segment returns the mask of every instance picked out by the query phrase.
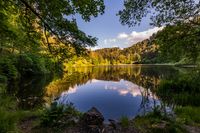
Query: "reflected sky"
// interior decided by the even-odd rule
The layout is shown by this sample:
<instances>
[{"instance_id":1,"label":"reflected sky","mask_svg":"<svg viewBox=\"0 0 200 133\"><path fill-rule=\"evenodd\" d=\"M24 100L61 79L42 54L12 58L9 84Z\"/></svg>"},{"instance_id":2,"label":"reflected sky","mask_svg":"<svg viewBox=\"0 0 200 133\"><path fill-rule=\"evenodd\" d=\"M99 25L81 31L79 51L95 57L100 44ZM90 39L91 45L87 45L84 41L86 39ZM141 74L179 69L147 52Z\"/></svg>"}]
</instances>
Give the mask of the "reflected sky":
<instances>
[{"instance_id":1,"label":"reflected sky","mask_svg":"<svg viewBox=\"0 0 200 133\"><path fill-rule=\"evenodd\" d=\"M68 68L62 77L51 82L46 88L44 99L49 105L54 99L58 99L58 102L64 104L73 103L76 108L82 112L86 112L93 106L97 108L104 115L105 119L118 119L125 116L132 118L138 115L143 115L149 112L156 106L161 104L155 93L157 88L159 84L162 79L169 79L180 72L173 67L167 66L155 66L147 65L149 66L133 65L123 65L119 66L114 66L84 67Z\"/></svg>"},{"instance_id":2,"label":"reflected sky","mask_svg":"<svg viewBox=\"0 0 200 133\"><path fill-rule=\"evenodd\" d=\"M118 118L122 116L126 116L133 117L139 114L143 114L148 112L148 109L160 103L158 99L163 99L156 96L156 91L159 85L160 81L164 80L171 79L176 76L180 73L184 73L189 72L188 68L176 68L171 66L131 65L121 65L119 66L112 66L78 67L68 68L63 75L55 76L51 75L31 77L27 78L23 78L18 82L13 83L8 85L8 92L15 95L18 100L18 107L24 109L31 109L43 106L48 106L56 99L60 96L59 102L65 103L69 102L73 102L77 109L84 112L88 110L93 106L97 107L104 115L107 118ZM153 99L156 99L154 102Z\"/></svg>"},{"instance_id":3,"label":"reflected sky","mask_svg":"<svg viewBox=\"0 0 200 133\"><path fill-rule=\"evenodd\" d=\"M89 80L86 84L80 85L75 85L74 87L70 87L69 90L62 93L60 98L58 99L59 103L65 104L69 102L69 101L73 103L77 109L83 112L87 111L88 110L93 106L97 108L103 114L106 119L118 119L123 116L126 116L131 118L141 113L141 112L143 108L142 104L144 101L144 94L148 95L149 101L148 105L150 109L153 104L153 97L151 92L144 92L147 90L142 87L135 84L129 81L122 79L118 81L106 81L102 80L92 79L93 80ZM155 100L156 104L159 104L159 100Z\"/></svg>"}]
</instances>

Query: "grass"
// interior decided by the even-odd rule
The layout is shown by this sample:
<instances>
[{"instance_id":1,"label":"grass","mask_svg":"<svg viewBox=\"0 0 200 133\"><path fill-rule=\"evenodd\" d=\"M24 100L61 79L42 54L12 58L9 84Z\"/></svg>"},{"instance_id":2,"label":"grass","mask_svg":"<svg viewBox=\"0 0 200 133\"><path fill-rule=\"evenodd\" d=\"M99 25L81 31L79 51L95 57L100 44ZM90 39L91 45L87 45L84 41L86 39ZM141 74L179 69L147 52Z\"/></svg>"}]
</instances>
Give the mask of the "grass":
<instances>
[{"instance_id":1,"label":"grass","mask_svg":"<svg viewBox=\"0 0 200 133\"><path fill-rule=\"evenodd\" d=\"M19 130L18 126L19 122L23 119L31 116L35 116L40 114L40 112L38 111L27 111L21 110L17 108L17 104L16 99L3 93L0 93L0 133L4 133L13 132L17 133L21 131Z\"/></svg>"},{"instance_id":2,"label":"grass","mask_svg":"<svg viewBox=\"0 0 200 133\"><path fill-rule=\"evenodd\" d=\"M123 128L128 128L130 124L129 119L128 117L124 116L123 115L120 119L120 123Z\"/></svg>"},{"instance_id":3,"label":"grass","mask_svg":"<svg viewBox=\"0 0 200 133\"><path fill-rule=\"evenodd\" d=\"M175 121L169 119L161 118L155 116L151 114L149 114L145 116L140 116L136 117L133 121L134 121L133 124L134 122L134 127L142 133L184 133L186 132L184 128L183 128L181 124L180 124Z\"/></svg>"},{"instance_id":4,"label":"grass","mask_svg":"<svg viewBox=\"0 0 200 133\"><path fill-rule=\"evenodd\" d=\"M168 115L162 112L160 107L158 106L152 111L154 112L150 112L144 116L138 116L134 119L132 120L133 122L134 127L140 132L143 133L185 133L186 131L184 127L183 128L183 123L180 123L178 120L177 122L175 117L168 117L171 115Z\"/></svg>"},{"instance_id":5,"label":"grass","mask_svg":"<svg viewBox=\"0 0 200 133\"><path fill-rule=\"evenodd\" d=\"M175 112L177 116L177 121L178 121L184 124L195 125L200 127L200 113L199 115L200 111L200 107L188 106L184 107L177 107L175 110Z\"/></svg>"},{"instance_id":6,"label":"grass","mask_svg":"<svg viewBox=\"0 0 200 133\"><path fill-rule=\"evenodd\" d=\"M0 101L0 124L1 122L0 127L0 132L3 133L14 131L18 130L17 129L16 125L19 118L20 117L19 114L16 113L15 108L15 103L11 100L13 99L3 96L1 96Z\"/></svg>"}]
</instances>

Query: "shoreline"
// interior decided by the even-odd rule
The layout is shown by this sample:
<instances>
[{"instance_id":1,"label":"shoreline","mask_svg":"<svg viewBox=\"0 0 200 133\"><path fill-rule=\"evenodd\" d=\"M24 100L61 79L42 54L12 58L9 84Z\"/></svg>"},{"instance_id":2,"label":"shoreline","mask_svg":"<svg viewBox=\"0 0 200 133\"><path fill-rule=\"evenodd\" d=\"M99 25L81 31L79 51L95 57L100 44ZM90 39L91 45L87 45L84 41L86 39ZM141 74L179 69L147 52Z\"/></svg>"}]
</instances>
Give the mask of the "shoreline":
<instances>
[{"instance_id":1,"label":"shoreline","mask_svg":"<svg viewBox=\"0 0 200 133\"><path fill-rule=\"evenodd\" d=\"M95 65L90 65L76 66L69 66L65 67L68 68L83 67L97 67L112 66L172 66L176 67L189 68L196 68L199 66L196 64L187 64L189 65L181 64L183 65L172 64L168 63L170 64L165 63L167 64L163 63L164 64L160 63L162 64L109 64Z\"/></svg>"}]
</instances>

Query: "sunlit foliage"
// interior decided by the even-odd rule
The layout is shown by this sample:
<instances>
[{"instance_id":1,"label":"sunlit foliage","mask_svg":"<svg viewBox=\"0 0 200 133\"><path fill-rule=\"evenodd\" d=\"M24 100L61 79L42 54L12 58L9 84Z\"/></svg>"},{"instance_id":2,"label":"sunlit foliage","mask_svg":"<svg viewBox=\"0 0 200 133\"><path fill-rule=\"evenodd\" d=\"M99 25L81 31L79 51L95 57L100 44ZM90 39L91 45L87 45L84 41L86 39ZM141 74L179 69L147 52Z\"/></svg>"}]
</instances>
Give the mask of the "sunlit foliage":
<instances>
[{"instance_id":1,"label":"sunlit foliage","mask_svg":"<svg viewBox=\"0 0 200 133\"><path fill-rule=\"evenodd\" d=\"M200 1L198 0L124 0L124 9L120 11L119 11L118 15L120 16L120 20L122 24L126 24L130 26L133 26L139 24L143 19L143 18L147 16L151 18L153 26L154 25L159 26L167 24L174 24L178 22L182 22L189 21L195 24L199 25L200 23L193 20L192 18L198 17L200 12Z\"/></svg>"}]
</instances>

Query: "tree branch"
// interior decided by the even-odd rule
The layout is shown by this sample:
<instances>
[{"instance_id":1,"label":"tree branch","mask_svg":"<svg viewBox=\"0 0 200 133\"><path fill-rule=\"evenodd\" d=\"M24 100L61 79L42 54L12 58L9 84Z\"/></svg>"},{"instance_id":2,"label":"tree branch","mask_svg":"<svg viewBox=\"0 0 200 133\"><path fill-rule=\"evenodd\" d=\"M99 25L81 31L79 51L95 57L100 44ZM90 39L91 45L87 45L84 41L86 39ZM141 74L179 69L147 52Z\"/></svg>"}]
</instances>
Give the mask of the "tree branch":
<instances>
[{"instance_id":1,"label":"tree branch","mask_svg":"<svg viewBox=\"0 0 200 133\"><path fill-rule=\"evenodd\" d=\"M52 54L51 46L50 45L46 32L46 27L44 25L44 33L47 45L50 53Z\"/></svg>"},{"instance_id":2,"label":"tree branch","mask_svg":"<svg viewBox=\"0 0 200 133\"><path fill-rule=\"evenodd\" d=\"M52 29L40 15L37 11L36 11L24 0L20 0L28 9L40 19L46 28L48 28L48 30L58 38L58 40L64 44L65 44L56 32L52 30Z\"/></svg>"}]
</instances>

